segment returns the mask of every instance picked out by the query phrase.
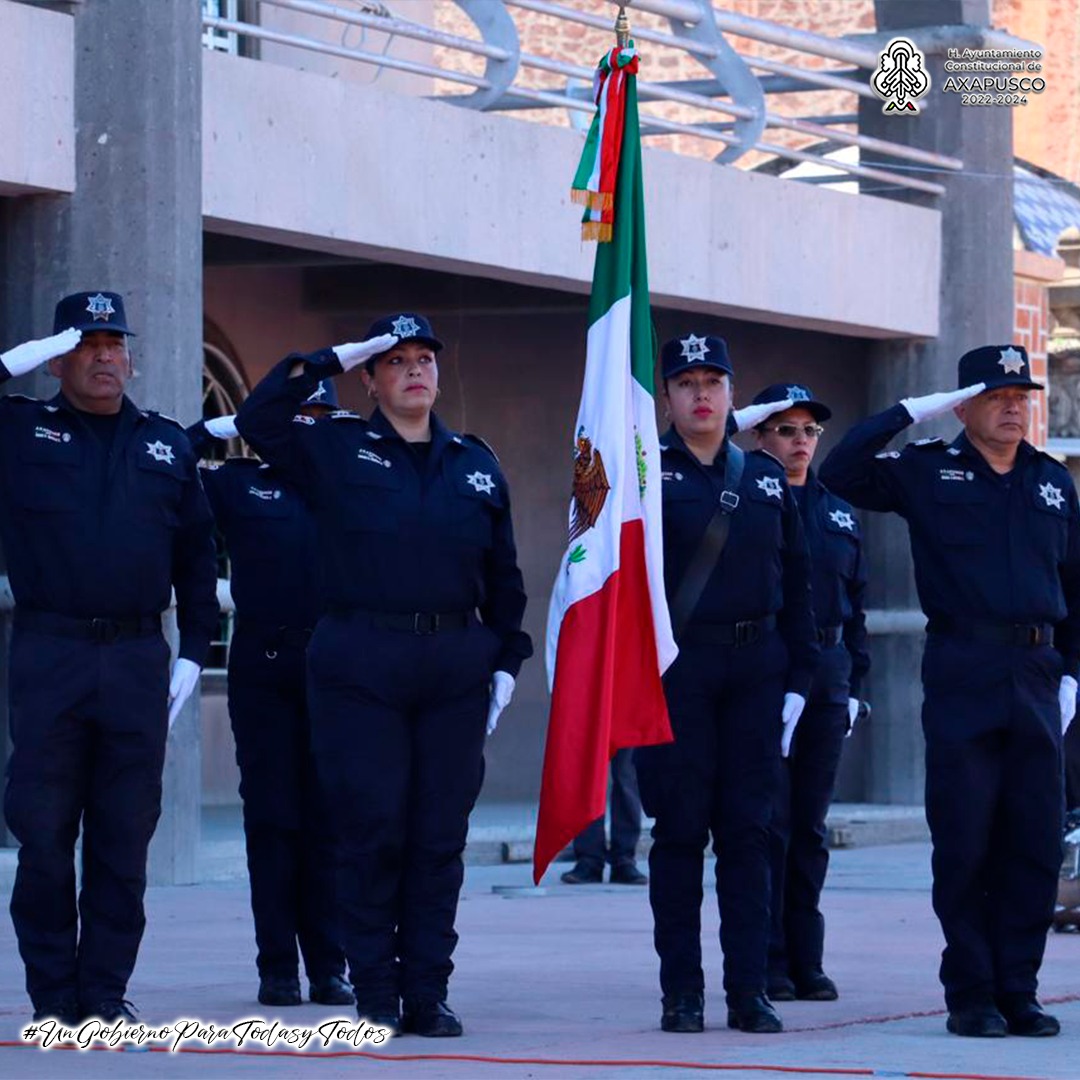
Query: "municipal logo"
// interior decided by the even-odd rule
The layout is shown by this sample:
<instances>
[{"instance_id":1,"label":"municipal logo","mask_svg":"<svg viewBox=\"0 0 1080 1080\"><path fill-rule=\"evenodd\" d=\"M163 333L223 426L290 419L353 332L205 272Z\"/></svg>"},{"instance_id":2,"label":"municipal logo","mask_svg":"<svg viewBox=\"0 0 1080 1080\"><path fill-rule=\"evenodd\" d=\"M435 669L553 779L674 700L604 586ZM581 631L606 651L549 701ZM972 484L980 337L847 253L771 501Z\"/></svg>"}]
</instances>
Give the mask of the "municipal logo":
<instances>
[{"instance_id":1,"label":"municipal logo","mask_svg":"<svg viewBox=\"0 0 1080 1080\"><path fill-rule=\"evenodd\" d=\"M885 103L882 109L883 113L899 113L905 115L919 115L918 100L930 90L931 81L925 67L925 55L908 39L899 37L893 39L879 56L879 67L870 79L872 89Z\"/></svg>"}]
</instances>

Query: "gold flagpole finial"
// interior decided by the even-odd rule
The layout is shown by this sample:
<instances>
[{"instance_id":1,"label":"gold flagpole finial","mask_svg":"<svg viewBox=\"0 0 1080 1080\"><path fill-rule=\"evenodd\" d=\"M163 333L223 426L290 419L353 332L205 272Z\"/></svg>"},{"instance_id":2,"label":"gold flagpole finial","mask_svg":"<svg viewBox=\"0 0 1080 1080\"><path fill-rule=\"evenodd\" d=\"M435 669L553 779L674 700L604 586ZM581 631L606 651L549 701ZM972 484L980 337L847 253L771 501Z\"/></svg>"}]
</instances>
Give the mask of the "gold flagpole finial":
<instances>
[{"instance_id":1,"label":"gold flagpole finial","mask_svg":"<svg viewBox=\"0 0 1080 1080\"><path fill-rule=\"evenodd\" d=\"M614 26L617 42L618 49L624 49L628 47L630 40L630 28L628 19L626 13L626 5L620 2L619 11Z\"/></svg>"}]
</instances>

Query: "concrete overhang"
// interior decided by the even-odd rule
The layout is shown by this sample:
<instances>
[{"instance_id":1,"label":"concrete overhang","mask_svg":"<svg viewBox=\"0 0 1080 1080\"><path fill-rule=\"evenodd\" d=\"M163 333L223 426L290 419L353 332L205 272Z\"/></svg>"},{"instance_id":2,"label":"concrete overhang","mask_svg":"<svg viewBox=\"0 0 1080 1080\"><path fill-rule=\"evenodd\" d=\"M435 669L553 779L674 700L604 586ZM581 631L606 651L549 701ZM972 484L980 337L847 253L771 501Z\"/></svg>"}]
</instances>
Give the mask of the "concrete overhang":
<instances>
[{"instance_id":1,"label":"concrete overhang","mask_svg":"<svg viewBox=\"0 0 1080 1080\"><path fill-rule=\"evenodd\" d=\"M583 140L579 133L387 91L251 60L206 52L203 63L203 221L213 231L350 256L584 292L590 287L594 248L578 240L580 209L569 201L569 187ZM660 151L645 150L650 281L654 304L763 322L870 337L932 337L937 335L941 245L939 212L879 198L843 194Z\"/></svg>"},{"instance_id":2,"label":"concrete overhang","mask_svg":"<svg viewBox=\"0 0 1080 1080\"><path fill-rule=\"evenodd\" d=\"M74 30L72 16L5 0L0 0L0 34L5 56L2 91L0 95L0 196L36 193L71 193L75 187L74 57Z\"/></svg>"}]
</instances>

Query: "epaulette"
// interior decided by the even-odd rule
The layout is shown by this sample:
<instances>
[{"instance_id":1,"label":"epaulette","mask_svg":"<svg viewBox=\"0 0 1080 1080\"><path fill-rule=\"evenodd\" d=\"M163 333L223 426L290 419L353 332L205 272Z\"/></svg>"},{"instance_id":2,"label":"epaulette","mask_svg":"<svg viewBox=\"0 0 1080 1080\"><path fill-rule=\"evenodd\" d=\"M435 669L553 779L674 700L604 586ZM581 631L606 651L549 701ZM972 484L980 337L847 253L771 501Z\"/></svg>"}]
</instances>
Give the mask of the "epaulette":
<instances>
[{"instance_id":1,"label":"epaulette","mask_svg":"<svg viewBox=\"0 0 1080 1080\"><path fill-rule=\"evenodd\" d=\"M756 447L747 452L750 454L755 454L763 456L771 462L783 469L783 463L772 453L763 447Z\"/></svg>"},{"instance_id":2,"label":"epaulette","mask_svg":"<svg viewBox=\"0 0 1080 1080\"><path fill-rule=\"evenodd\" d=\"M3 400L15 402L21 404L44 404L43 400L20 393L11 393L3 396Z\"/></svg>"},{"instance_id":3,"label":"epaulette","mask_svg":"<svg viewBox=\"0 0 1080 1080\"><path fill-rule=\"evenodd\" d=\"M944 447L946 445L945 440L940 437L926 437L921 439L907 443L905 449L911 449L924 450Z\"/></svg>"},{"instance_id":4,"label":"epaulette","mask_svg":"<svg viewBox=\"0 0 1080 1080\"><path fill-rule=\"evenodd\" d=\"M143 416L151 419L158 418L165 421L178 428L182 431L186 432L186 427L176 419L172 417L154 410L147 409L142 411Z\"/></svg>"},{"instance_id":5,"label":"epaulette","mask_svg":"<svg viewBox=\"0 0 1080 1080\"><path fill-rule=\"evenodd\" d=\"M348 419L357 420L364 419L354 411L346 409L333 410L329 415L329 419L336 420Z\"/></svg>"},{"instance_id":6,"label":"epaulette","mask_svg":"<svg viewBox=\"0 0 1080 1080\"><path fill-rule=\"evenodd\" d=\"M492 447L480 436L468 433L462 433L460 438L487 451L496 462L500 464L498 456Z\"/></svg>"},{"instance_id":7,"label":"epaulette","mask_svg":"<svg viewBox=\"0 0 1080 1080\"><path fill-rule=\"evenodd\" d=\"M1068 469L1066 465L1045 450L1037 447L1032 447L1035 451L1036 456L1051 462L1065 472L1068 473Z\"/></svg>"},{"instance_id":8,"label":"epaulette","mask_svg":"<svg viewBox=\"0 0 1080 1080\"><path fill-rule=\"evenodd\" d=\"M220 469L224 466L225 462L220 460L210 460L200 459L198 464L200 469L211 471L216 471Z\"/></svg>"}]
</instances>

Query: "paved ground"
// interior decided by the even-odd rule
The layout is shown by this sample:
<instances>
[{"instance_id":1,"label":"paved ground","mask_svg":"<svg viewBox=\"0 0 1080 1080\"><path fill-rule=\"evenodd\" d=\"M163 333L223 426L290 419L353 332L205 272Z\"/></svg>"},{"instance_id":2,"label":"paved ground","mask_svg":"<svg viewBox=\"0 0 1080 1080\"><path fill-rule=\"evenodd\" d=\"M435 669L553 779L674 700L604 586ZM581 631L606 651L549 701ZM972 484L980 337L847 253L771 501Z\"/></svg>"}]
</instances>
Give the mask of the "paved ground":
<instances>
[{"instance_id":1,"label":"paved ground","mask_svg":"<svg viewBox=\"0 0 1080 1080\"><path fill-rule=\"evenodd\" d=\"M147 1025L193 1018L225 1028L252 1017L315 1031L305 1054L270 1055L248 1035L253 1054L178 1052L95 1052L29 1048L17 1043L31 1017L9 920L0 923L0 1077L302 1077L371 1076L397 1080L408 1077L666 1077L725 1070L736 1078L833 1075L1080 1078L1080 936L1051 935L1043 975L1044 994L1066 1025L1062 1037L1049 1040L965 1040L946 1035L936 972L941 940L929 903L928 847L924 842L836 851L824 903L829 926L827 967L842 989L840 1002L780 1005L787 1030L780 1036L749 1036L724 1027L715 905L706 904L707 1030L702 1035L669 1035L658 1031L659 1003L646 890L615 886L567 887L549 872L543 895L492 889L529 886L528 866L469 866L458 921L461 938L451 999L466 1024L465 1038L437 1042L408 1036L360 1054L346 1043L333 1047L347 1056L317 1056L318 1028L337 1015L351 1024L347 1011L310 1006L269 1011L254 1004L253 935L243 882L150 889L148 931L130 993Z\"/></svg>"}]
</instances>

